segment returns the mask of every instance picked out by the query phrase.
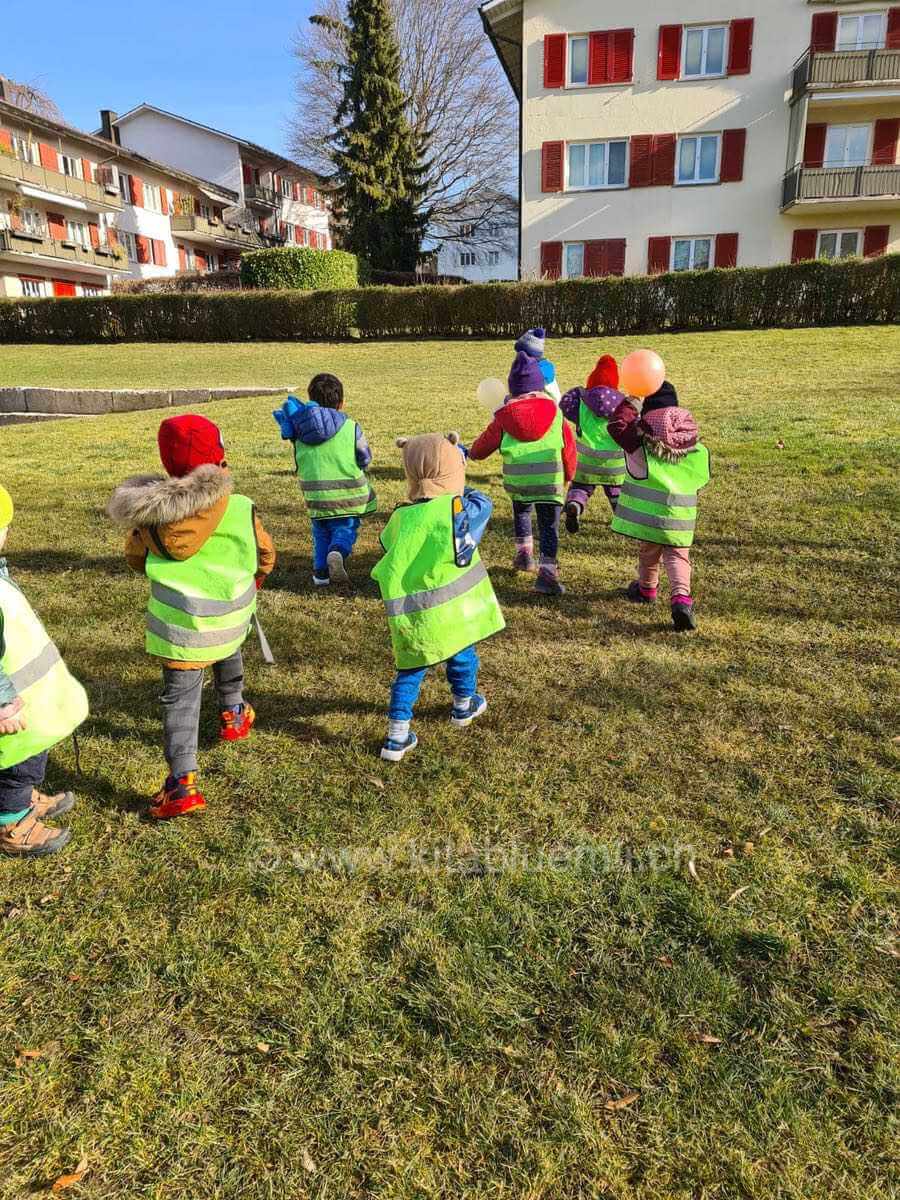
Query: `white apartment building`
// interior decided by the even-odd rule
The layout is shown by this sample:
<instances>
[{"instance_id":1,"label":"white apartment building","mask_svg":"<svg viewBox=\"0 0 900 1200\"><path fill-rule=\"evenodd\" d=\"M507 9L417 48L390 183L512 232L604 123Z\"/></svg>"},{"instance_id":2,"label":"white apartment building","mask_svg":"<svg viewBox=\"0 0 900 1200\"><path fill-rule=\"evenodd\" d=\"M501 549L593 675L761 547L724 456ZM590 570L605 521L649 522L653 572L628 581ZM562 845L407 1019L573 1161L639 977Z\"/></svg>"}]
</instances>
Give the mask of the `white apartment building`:
<instances>
[{"instance_id":1,"label":"white apartment building","mask_svg":"<svg viewBox=\"0 0 900 1200\"><path fill-rule=\"evenodd\" d=\"M551 277L649 273L715 266L762 266L817 257L872 256L900 250L900 7L871 0L580 0L488 0L479 7L485 27L521 106L520 189L521 275Z\"/></svg>"},{"instance_id":2,"label":"white apartment building","mask_svg":"<svg viewBox=\"0 0 900 1200\"><path fill-rule=\"evenodd\" d=\"M144 103L120 116L106 109L100 114L104 130L122 146L165 161L226 188L237 197L224 216L272 244L308 246L319 249L332 249L329 202L323 177L281 155L243 139Z\"/></svg>"},{"instance_id":3,"label":"white apartment building","mask_svg":"<svg viewBox=\"0 0 900 1200\"><path fill-rule=\"evenodd\" d=\"M445 230L437 225L430 234L437 242L435 265L439 275L460 277L472 283L515 280L518 276L518 204L514 198L498 195L486 214L483 206L473 210L469 219L464 214L453 230Z\"/></svg>"}]
</instances>

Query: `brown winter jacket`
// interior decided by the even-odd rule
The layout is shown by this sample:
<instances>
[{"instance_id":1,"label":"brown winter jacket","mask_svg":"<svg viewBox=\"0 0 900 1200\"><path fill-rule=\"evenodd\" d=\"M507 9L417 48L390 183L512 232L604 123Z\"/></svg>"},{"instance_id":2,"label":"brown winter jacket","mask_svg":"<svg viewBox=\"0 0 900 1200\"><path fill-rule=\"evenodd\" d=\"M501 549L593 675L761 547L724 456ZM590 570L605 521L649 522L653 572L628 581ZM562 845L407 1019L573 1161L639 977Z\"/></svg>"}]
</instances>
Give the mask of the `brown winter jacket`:
<instances>
[{"instance_id":1,"label":"brown winter jacket","mask_svg":"<svg viewBox=\"0 0 900 1200\"><path fill-rule=\"evenodd\" d=\"M221 522L234 486L228 470L212 465L203 465L183 477L147 475L131 477L116 488L107 507L108 515L118 524L131 527L125 542L125 556L129 567L136 572L144 573L148 552L183 562L199 551ZM259 518L254 514L255 531L258 555L257 585L274 569L276 558L273 542ZM200 669L211 664L164 660L166 666L176 669Z\"/></svg>"}]
</instances>

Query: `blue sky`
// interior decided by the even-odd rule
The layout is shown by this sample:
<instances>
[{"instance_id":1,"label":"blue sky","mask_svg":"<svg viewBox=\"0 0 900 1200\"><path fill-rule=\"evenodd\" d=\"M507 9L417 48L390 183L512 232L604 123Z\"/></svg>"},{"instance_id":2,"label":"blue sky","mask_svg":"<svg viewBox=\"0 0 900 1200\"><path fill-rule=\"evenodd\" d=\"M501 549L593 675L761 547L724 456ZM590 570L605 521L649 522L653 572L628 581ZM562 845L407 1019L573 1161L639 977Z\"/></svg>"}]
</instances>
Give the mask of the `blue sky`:
<instances>
[{"instance_id":1,"label":"blue sky","mask_svg":"<svg viewBox=\"0 0 900 1200\"><path fill-rule=\"evenodd\" d=\"M289 52L296 29L316 8L316 0L152 0L147 4L122 4L121 0L42 0L39 10L18 6L19 18L5 20L0 47L0 74L37 84L53 97L69 124L91 131L98 127L100 107L124 112L144 100L281 151L287 151L287 125L293 109L294 60Z\"/></svg>"}]
</instances>

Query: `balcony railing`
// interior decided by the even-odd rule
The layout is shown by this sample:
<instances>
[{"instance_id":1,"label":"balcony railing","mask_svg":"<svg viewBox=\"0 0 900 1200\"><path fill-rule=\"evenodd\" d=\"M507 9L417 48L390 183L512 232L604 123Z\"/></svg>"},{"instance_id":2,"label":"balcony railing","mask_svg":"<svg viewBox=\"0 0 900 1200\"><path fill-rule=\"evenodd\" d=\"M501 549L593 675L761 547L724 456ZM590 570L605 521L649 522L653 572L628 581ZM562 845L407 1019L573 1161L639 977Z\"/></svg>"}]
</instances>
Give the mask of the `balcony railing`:
<instances>
[{"instance_id":1,"label":"balcony railing","mask_svg":"<svg viewBox=\"0 0 900 1200\"><path fill-rule=\"evenodd\" d=\"M226 243L239 248L257 249L266 245L257 231L247 230L219 221L212 221L201 215L173 215L171 222L173 232L185 234L194 234L219 243Z\"/></svg>"},{"instance_id":2,"label":"balcony railing","mask_svg":"<svg viewBox=\"0 0 900 1200\"><path fill-rule=\"evenodd\" d=\"M849 51L807 51L794 67L792 103L809 90L817 91L864 83L900 84L900 50L881 48L872 48Z\"/></svg>"},{"instance_id":3,"label":"balcony railing","mask_svg":"<svg viewBox=\"0 0 900 1200\"><path fill-rule=\"evenodd\" d=\"M806 201L833 201L881 198L900 198L900 164L891 166L826 167L819 168L796 167L784 176L782 208Z\"/></svg>"},{"instance_id":4,"label":"balcony railing","mask_svg":"<svg viewBox=\"0 0 900 1200\"><path fill-rule=\"evenodd\" d=\"M28 184L65 196L75 197L106 209L121 209L123 205L121 195L113 185L111 175L109 186L65 175L19 159L6 153L0 153L0 179L9 179Z\"/></svg>"},{"instance_id":5,"label":"balcony railing","mask_svg":"<svg viewBox=\"0 0 900 1200\"><path fill-rule=\"evenodd\" d=\"M245 185L245 197L247 201L262 203L275 208L277 202L275 190L255 183L249 183Z\"/></svg>"},{"instance_id":6,"label":"balcony railing","mask_svg":"<svg viewBox=\"0 0 900 1200\"><path fill-rule=\"evenodd\" d=\"M84 264L112 271L128 270L124 249L119 248L86 248L77 243L58 241L49 237L45 231L33 233L15 230L0 230L0 254L9 253L39 255L77 264Z\"/></svg>"}]
</instances>

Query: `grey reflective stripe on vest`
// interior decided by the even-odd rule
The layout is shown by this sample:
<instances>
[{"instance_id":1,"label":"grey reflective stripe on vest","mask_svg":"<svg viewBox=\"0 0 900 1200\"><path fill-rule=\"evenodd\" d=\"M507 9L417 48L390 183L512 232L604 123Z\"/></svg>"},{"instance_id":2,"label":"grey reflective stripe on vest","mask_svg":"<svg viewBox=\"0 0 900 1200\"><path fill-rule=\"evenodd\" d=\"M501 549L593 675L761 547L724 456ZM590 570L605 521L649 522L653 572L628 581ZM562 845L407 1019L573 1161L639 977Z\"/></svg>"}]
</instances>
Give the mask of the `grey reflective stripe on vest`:
<instances>
[{"instance_id":1,"label":"grey reflective stripe on vest","mask_svg":"<svg viewBox=\"0 0 900 1200\"><path fill-rule=\"evenodd\" d=\"M624 450L620 449L614 450L597 450L578 441L577 446L579 456L601 460L624 460Z\"/></svg>"},{"instance_id":2,"label":"grey reflective stripe on vest","mask_svg":"<svg viewBox=\"0 0 900 1200\"><path fill-rule=\"evenodd\" d=\"M364 474L351 479L341 480L301 481L301 489L305 492L314 492L336 490L348 490L366 488L367 480Z\"/></svg>"},{"instance_id":3,"label":"grey reflective stripe on vest","mask_svg":"<svg viewBox=\"0 0 900 1200\"><path fill-rule=\"evenodd\" d=\"M530 496L561 496L563 492L563 482L561 481L558 485L552 484L543 484L535 485L506 483L505 487L508 490Z\"/></svg>"},{"instance_id":4,"label":"grey reflective stripe on vest","mask_svg":"<svg viewBox=\"0 0 900 1200\"><path fill-rule=\"evenodd\" d=\"M368 503L374 495L371 490L367 492L353 494L331 500L306 500L308 509L327 510L335 510L340 511L349 506Z\"/></svg>"},{"instance_id":5,"label":"grey reflective stripe on vest","mask_svg":"<svg viewBox=\"0 0 900 1200\"><path fill-rule=\"evenodd\" d=\"M623 487L623 493L640 499L658 503L668 507L697 507L697 494L675 494L639 485L628 481Z\"/></svg>"},{"instance_id":6,"label":"grey reflective stripe on vest","mask_svg":"<svg viewBox=\"0 0 900 1200\"><path fill-rule=\"evenodd\" d=\"M166 623L148 612L147 619L147 628L149 632L172 645L190 648L205 648L228 644L243 636L249 629L250 623L249 619L236 627L215 629L204 632Z\"/></svg>"},{"instance_id":7,"label":"grey reflective stripe on vest","mask_svg":"<svg viewBox=\"0 0 900 1200\"><path fill-rule=\"evenodd\" d=\"M52 642L48 643L38 655L9 676L11 683L18 693L21 693L45 677L61 659L58 649Z\"/></svg>"},{"instance_id":8,"label":"grey reflective stripe on vest","mask_svg":"<svg viewBox=\"0 0 900 1200\"><path fill-rule=\"evenodd\" d=\"M384 601L386 611L389 618L426 611L458 597L473 589L488 577L487 568L479 562L454 581L442 587L395 599L388 599Z\"/></svg>"},{"instance_id":9,"label":"grey reflective stripe on vest","mask_svg":"<svg viewBox=\"0 0 900 1200\"><path fill-rule=\"evenodd\" d=\"M507 476L521 476L562 474L561 462L557 459L528 463L504 465L503 474Z\"/></svg>"},{"instance_id":10,"label":"grey reflective stripe on vest","mask_svg":"<svg viewBox=\"0 0 900 1200\"><path fill-rule=\"evenodd\" d=\"M659 516L628 508L621 497L615 512L615 519L648 527L674 531L692 531L696 525L696 519L682 519Z\"/></svg>"},{"instance_id":11,"label":"grey reflective stripe on vest","mask_svg":"<svg viewBox=\"0 0 900 1200\"><path fill-rule=\"evenodd\" d=\"M233 612L237 612L246 607L252 602L257 590L254 582L243 595L232 601L226 601L186 596L154 580L151 585L151 594L154 599L161 603L193 616L204 617L223 616Z\"/></svg>"}]
</instances>

